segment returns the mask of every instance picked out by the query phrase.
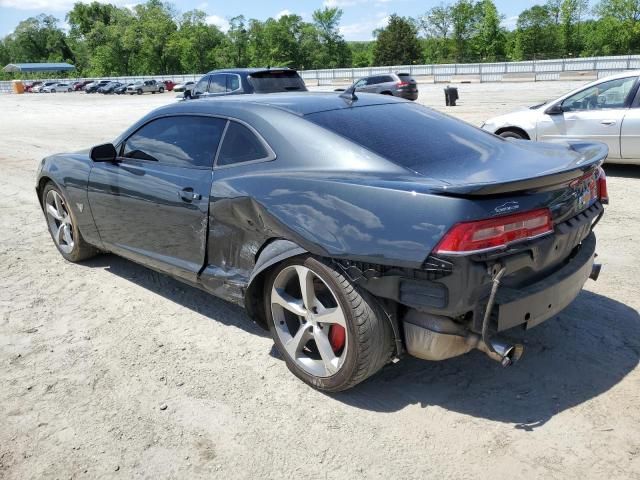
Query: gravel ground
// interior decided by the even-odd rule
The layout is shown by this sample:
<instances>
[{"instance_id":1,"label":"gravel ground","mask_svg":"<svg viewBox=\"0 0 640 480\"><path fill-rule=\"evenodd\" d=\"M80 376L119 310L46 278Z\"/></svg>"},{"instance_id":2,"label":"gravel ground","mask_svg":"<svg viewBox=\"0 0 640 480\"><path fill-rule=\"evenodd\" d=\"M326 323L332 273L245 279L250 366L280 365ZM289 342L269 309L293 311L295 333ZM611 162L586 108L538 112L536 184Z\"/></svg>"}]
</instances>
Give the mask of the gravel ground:
<instances>
[{"instance_id":1,"label":"gravel ground","mask_svg":"<svg viewBox=\"0 0 640 480\"><path fill-rule=\"evenodd\" d=\"M505 370L478 352L437 364L406 358L351 391L329 396L307 387L290 374L273 349L269 336L249 321L241 309L118 257L106 254L79 266L63 261L52 244L33 190L37 161L49 153L81 148L109 140L151 108L173 101L173 94L117 97L77 94L0 96L0 420L0 478L307 478L312 479L465 478L640 479L640 370L637 365L640 354L640 214L634 199L640 190L640 167L607 166L612 203L597 230L603 272L597 284L590 280L576 301L560 315L528 333L525 356L517 366ZM442 85L421 85L421 100L478 125L484 118L560 94L577 83L461 85L459 107L443 108Z\"/></svg>"}]
</instances>

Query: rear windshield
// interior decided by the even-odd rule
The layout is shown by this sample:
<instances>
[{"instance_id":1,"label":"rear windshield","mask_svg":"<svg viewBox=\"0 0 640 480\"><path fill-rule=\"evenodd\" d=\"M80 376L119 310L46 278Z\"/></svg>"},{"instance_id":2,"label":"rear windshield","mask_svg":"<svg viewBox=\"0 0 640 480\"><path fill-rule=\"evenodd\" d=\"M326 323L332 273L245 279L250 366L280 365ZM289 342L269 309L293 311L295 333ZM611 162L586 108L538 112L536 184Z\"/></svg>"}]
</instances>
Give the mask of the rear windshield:
<instances>
[{"instance_id":1,"label":"rear windshield","mask_svg":"<svg viewBox=\"0 0 640 480\"><path fill-rule=\"evenodd\" d=\"M293 71L266 71L252 74L249 79L256 93L272 93L292 91L307 91L304 82L297 72Z\"/></svg>"},{"instance_id":2,"label":"rear windshield","mask_svg":"<svg viewBox=\"0 0 640 480\"><path fill-rule=\"evenodd\" d=\"M397 74L400 79L400 80L409 82L410 81L414 81L414 80L411 75L412 74L406 73L399 73Z\"/></svg>"},{"instance_id":3,"label":"rear windshield","mask_svg":"<svg viewBox=\"0 0 640 480\"><path fill-rule=\"evenodd\" d=\"M343 136L395 163L418 173L429 175L431 168L437 166L438 169L448 163L463 172L465 168L474 167L490 160L491 154L500 140L493 135L476 128L464 122L452 118L425 107L407 102L342 109L308 114L305 118L327 129Z\"/></svg>"}]
</instances>

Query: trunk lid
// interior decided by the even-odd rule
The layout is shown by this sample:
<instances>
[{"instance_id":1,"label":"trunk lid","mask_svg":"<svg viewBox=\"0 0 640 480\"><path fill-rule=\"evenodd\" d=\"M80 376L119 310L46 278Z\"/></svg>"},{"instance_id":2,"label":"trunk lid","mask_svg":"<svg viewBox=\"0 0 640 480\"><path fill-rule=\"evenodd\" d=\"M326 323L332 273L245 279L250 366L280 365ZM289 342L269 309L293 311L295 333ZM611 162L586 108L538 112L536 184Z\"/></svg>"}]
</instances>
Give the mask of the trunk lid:
<instances>
[{"instance_id":1,"label":"trunk lid","mask_svg":"<svg viewBox=\"0 0 640 480\"><path fill-rule=\"evenodd\" d=\"M507 140L498 150L488 153L492 161L485 164L475 164L475 169L467 169L462 177L457 172L447 168L437 171L430 171L431 175L449 184L435 188L444 194L474 197L479 196L510 194L520 192L534 192L567 186L591 173L604 162L608 153L606 144L577 141L569 141L562 143L535 143L523 140Z\"/></svg>"}]
</instances>

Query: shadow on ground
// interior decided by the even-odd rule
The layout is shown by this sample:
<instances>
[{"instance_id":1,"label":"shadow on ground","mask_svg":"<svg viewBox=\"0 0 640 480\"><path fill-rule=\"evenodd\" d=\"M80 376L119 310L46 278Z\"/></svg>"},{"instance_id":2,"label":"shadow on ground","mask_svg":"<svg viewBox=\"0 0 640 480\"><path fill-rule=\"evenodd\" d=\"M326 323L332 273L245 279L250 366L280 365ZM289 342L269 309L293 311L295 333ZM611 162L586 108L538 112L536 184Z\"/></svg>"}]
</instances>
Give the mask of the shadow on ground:
<instances>
[{"instance_id":1,"label":"shadow on ground","mask_svg":"<svg viewBox=\"0 0 640 480\"><path fill-rule=\"evenodd\" d=\"M500 422L513 423L519 429L530 430L543 425L556 414L593 398L609 390L638 366L640 355L640 316L637 311L615 300L584 290L572 305L558 316L527 332L516 330L510 336L525 344L525 355L517 365L504 369L481 353L475 352L443 362L428 362L406 357L348 392L330 395L336 400L361 409L383 412L397 411L417 403L424 407L434 405L453 411ZM88 266L104 269L213 320L240 328L251 334L266 336L270 335L250 320L242 308L114 255L104 255L87 262ZM273 348L270 355L279 357Z\"/></svg>"},{"instance_id":2,"label":"shadow on ground","mask_svg":"<svg viewBox=\"0 0 640 480\"><path fill-rule=\"evenodd\" d=\"M159 273L115 255L105 254L96 257L83 263L83 265L95 268L100 268L138 285L184 307L196 312L216 321L239 328L249 333L262 336L269 336L269 333L250 320L246 314L244 309L232 303L225 301L197 288L190 286L163 274Z\"/></svg>"},{"instance_id":3,"label":"shadow on ground","mask_svg":"<svg viewBox=\"0 0 640 480\"><path fill-rule=\"evenodd\" d=\"M610 177L618 177L634 179L640 179L640 165L611 164L607 163L604 167L606 175Z\"/></svg>"},{"instance_id":4,"label":"shadow on ground","mask_svg":"<svg viewBox=\"0 0 640 480\"><path fill-rule=\"evenodd\" d=\"M612 388L637 367L640 355L640 316L637 311L619 302L584 290L572 305L558 316L527 332L519 330L511 336L525 343L525 355L515 366L504 369L478 351L444 362L432 363L409 358L388 367L380 374L353 390L333 397L338 400L362 409L385 412L400 410L410 404L419 404L424 407L432 405L476 417L515 424L516 428L528 430L541 426L558 413L596 397Z\"/></svg>"}]
</instances>

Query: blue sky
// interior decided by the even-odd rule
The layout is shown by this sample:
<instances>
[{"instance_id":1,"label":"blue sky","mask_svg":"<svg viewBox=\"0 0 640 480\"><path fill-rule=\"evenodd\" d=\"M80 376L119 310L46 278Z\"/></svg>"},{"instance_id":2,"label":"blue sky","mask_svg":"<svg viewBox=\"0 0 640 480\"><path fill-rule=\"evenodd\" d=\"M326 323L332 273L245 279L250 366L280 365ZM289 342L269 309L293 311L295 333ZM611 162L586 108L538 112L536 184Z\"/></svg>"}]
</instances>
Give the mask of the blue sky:
<instances>
[{"instance_id":1,"label":"blue sky","mask_svg":"<svg viewBox=\"0 0 640 480\"><path fill-rule=\"evenodd\" d=\"M369 40L374 29L384 25L388 16L394 12L404 16L416 16L423 13L431 7L440 4L443 0L272 0L268 1L246 0L239 2L204 0L172 1L178 10L183 11L198 8L208 13L210 21L224 29L228 18L241 14L248 18L256 18L262 20L288 13L296 13L309 21L312 11L325 5L341 7L344 11L342 23L342 32L347 40ZM52 14L64 22L65 13L73 6L74 0L0 0L0 37L10 34L20 21L40 13ZM499 10L505 16L504 25L512 29L519 12L535 4L545 2L533 0L494 0ZM122 6L133 6L136 0L111 0L111 2Z\"/></svg>"}]
</instances>

